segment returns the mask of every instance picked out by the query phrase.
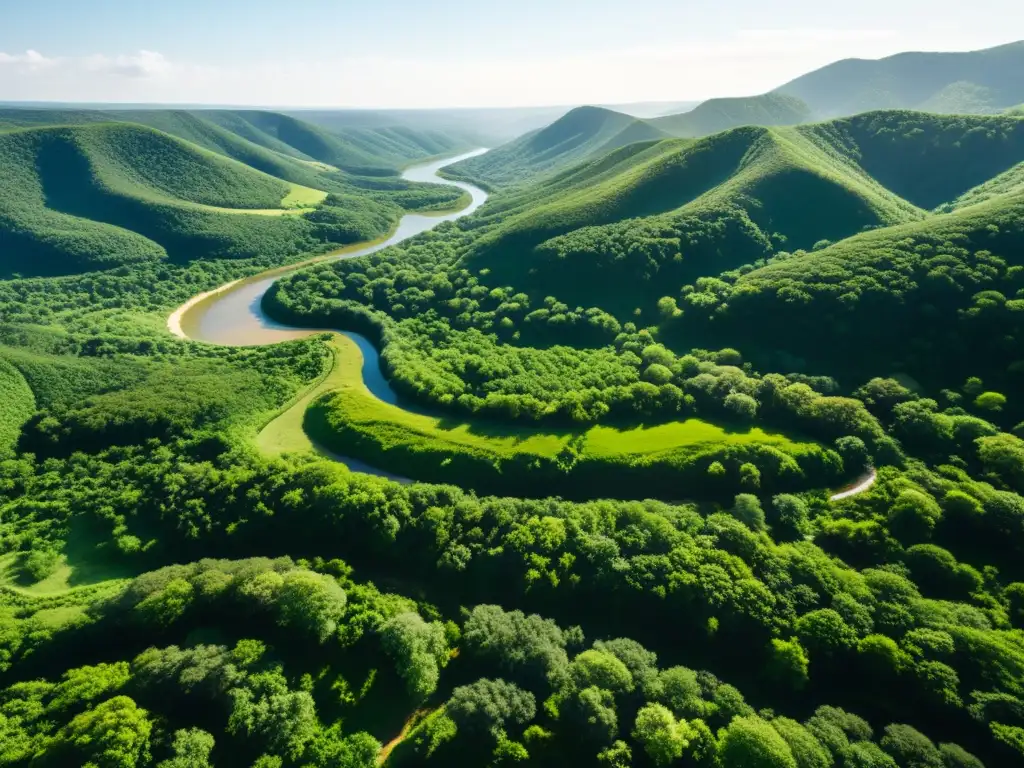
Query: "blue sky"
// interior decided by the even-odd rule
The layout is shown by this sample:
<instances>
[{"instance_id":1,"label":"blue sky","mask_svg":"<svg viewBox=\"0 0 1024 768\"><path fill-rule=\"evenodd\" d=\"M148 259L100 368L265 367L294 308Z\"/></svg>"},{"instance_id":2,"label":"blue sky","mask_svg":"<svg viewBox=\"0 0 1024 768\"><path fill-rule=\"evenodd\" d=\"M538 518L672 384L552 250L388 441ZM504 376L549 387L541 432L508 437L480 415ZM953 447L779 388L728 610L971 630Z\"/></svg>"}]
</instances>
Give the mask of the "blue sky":
<instances>
[{"instance_id":1,"label":"blue sky","mask_svg":"<svg viewBox=\"0 0 1024 768\"><path fill-rule=\"evenodd\" d=\"M1024 38L1024 5L1017 0L861 0L839 4L832 0L723 0L717 3L689 0L518 0L514 3L405 0L178 0L155 3L133 0L0 0L0 100L171 102L268 105L394 107L501 106L699 99L764 92L810 69L850 56L874 58L905 50L970 50Z\"/></svg>"}]
</instances>

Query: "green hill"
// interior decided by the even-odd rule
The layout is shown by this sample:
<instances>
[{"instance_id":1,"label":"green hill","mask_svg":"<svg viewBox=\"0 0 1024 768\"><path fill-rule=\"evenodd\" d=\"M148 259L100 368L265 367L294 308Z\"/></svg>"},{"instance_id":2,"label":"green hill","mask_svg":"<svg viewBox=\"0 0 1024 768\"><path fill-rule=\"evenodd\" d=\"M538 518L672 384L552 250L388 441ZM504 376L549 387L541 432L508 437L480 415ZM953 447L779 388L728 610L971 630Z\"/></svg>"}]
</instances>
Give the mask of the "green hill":
<instances>
[{"instance_id":1,"label":"green hill","mask_svg":"<svg viewBox=\"0 0 1024 768\"><path fill-rule=\"evenodd\" d=\"M961 53L903 53L878 60L845 59L802 76L776 89L775 93L802 99L819 116L825 117L855 114L871 110L897 108L949 113L994 113L1021 103L1024 98L1024 83L1019 74L1024 68L1024 41L984 50Z\"/></svg>"},{"instance_id":2,"label":"green hill","mask_svg":"<svg viewBox=\"0 0 1024 768\"><path fill-rule=\"evenodd\" d=\"M813 120L812 110L798 98L775 93L751 97L711 99L702 103L689 112L657 118L650 121L654 126L672 135L683 137L697 137L709 135L736 127L748 125L768 126L793 125Z\"/></svg>"},{"instance_id":3,"label":"green hill","mask_svg":"<svg viewBox=\"0 0 1024 768\"><path fill-rule=\"evenodd\" d=\"M955 131L959 118L943 119L940 132L930 116L878 115L856 120L796 128L741 128L695 141L673 140L630 146L528 189L507 194L484 210L483 221L488 223L473 252L473 264L490 270L495 280L540 296L555 295L571 304L592 305L627 313L663 289L665 280L682 282L761 259L782 248L809 248L821 240L836 241L865 229L926 218L936 189L949 201L978 181L1024 158L1024 150L1015 139L1018 121L1002 119L981 132L969 133L987 121L981 117ZM907 177L884 167L887 154L911 147L922 125L945 139L918 150L916 165L906 165ZM921 205L896 193L908 191L910 178L939 161L951 180L943 187L923 185ZM973 137L987 136L992 157L983 163L974 147L957 154L952 147L968 133Z\"/></svg>"},{"instance_id":4,"label":"green hill","mask_svg":"<svg viewBox=\"0 0 1024 768\"><path fill-rule=\"evenodd\" d=\"M238 160L280 178L306 184L340 169L350 174L393 175L399 168L416 160L472 148L475 144L466 137L435 130L418 130L409 126L341 127L329 129L281 113L250 110L181 110L149 109L127 110L86 110L0 108L0 128L121 121L145 125Z\"/></svg>"},{"instance_id":5,"label":"green hill","mask_svg":"<svg viewBox=\"0 0 1024 768\"><path fill-rule=\"evenodd\" d=\"M551 174L591 157L596 157L628 144L665 138L669 135L649 123L618 112L596 107L581 107L571 111L545 128L527 134L484 155L464 161L447 169L450 176L481 180L489 184L503 186L523 183L547 174Z\"/></svg>"},{"instance_id":6,"label":"green hill","mask_svg":"<svg viewBox=\"0 0 1024 768\"><path fill-rule=\"evenodd\" d=\"M385 232L401 211L395 204L354 197L327 196L325 192L288 183L150 128L116 123L16 130L0 134L0 254L0 268L6 274L60 274L156 259L187 261L202 257L287 256L322 247L325 242L349 242ZM288 215L312 211L315 205L322 209L312 216Z\"/></svg>"}]
</instances>

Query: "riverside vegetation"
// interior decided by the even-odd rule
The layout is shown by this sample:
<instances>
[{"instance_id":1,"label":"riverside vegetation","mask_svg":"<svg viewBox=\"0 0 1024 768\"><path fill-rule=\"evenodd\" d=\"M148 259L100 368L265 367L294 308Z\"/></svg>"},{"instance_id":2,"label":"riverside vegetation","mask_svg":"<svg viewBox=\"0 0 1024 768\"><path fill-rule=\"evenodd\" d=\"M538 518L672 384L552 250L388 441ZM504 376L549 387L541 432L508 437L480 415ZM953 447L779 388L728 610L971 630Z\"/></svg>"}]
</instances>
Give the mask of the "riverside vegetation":
<instances>
[{"instance_id":1,"label":"riverside vegetation","mask_svg":"<svg viewBox=\"0 0 1024 768\"><path fill-rule=\"evenodd\" d=\"M352 341L322 335L264 347L216 347L167 334L166 316L193 295L246 275L388 232L404 211L458 208L461 191L399 180L394 153L346 165L287 142L292 118L195 115L15 114L0 134L0 715L0 765L142 768L502 765L693 766L704 768L992 768L1024 761L1024 333L1023 119L886 110L805 125L742 126L701 138L666 137L595 109L582 109L529 137L450 169L494 190L480 212L373 255L309 266L279 281L263 300L271 316L294 325L357 331L372 338L399 402L385 404L365 387ZM419 482L364 475L311 451L262 453L260 431L326 381L332 386L309 403L304 427L317 444ZM414 138L420 158L465 148L458 135ZM878 478L865 492L833 502L829 497L873 466ZM303 133L343 142L348 135L317 125Z\"/></svg>"}]
</instances>

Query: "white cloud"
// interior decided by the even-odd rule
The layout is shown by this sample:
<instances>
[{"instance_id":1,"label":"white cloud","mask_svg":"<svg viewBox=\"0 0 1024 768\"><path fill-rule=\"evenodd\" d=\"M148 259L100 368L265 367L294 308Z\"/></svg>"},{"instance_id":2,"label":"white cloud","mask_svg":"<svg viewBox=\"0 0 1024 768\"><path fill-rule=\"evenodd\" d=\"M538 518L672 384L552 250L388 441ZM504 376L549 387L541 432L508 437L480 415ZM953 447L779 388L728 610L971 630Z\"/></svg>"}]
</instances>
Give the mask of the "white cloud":
<instances>
[{"instance_id":1,"label":"white cloud","mask_svg":"<svg viewBox=\"0 0 1024 768\"><path fill-rule=\"evenodd\" d=\"M30 49L21 54L9 54L4 52L0 52L0 66L16 66L33 71L52 66L58 63L57 59L49 58L44 56L37 51Z\"/></svg>"},{"instance_id":2,"label":"white cloud","mask_svg":"<svg viewBox=\"0 0 1024 768\"><path fill-rule=\"evenodd\" d=\"M88 57L83 61L85 66L90 72L107 73L132 78L148 78L169 75L174 69L174 65L162 53L140 49L137 53L118 55L114 57L99 54Z\"/></svg>"},{"instance_id":3,"label":"white cloud","mask_svg":"<svg viewBox=\"0 0 1024 768\"><path fill-rule=\"evenodd\" d=\"M0 53L0 100L94 101L326 107L433 107L608 103L698 99L763 93L804 73L845 57L875 58L907 50L962 50L996 44L999 40L980 40L939 29L903 33L885 29L739 29L730 35L669 44L625 45L594 52L550 52L527 56L469 56L456 47L440 48L421 56L385 53L369 56L346 54L308 58L296 56L210 66L172 60L158 52L146 50L116 55L100 54L77 58L48 58L35 51L14 55Z\"/></svg>"}]
</instances>

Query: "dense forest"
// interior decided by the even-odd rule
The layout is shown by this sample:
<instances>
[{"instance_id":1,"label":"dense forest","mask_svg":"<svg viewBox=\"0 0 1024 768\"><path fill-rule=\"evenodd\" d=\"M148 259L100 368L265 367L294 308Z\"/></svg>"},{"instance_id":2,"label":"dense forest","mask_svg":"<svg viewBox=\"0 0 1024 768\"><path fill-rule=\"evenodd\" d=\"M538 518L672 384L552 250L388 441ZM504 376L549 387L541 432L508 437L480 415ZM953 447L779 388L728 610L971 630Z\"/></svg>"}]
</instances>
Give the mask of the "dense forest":
<instances>
[{"instance_id":1,"label":"dense forest","mask_svg":"<svg viewBox=\"0 0 1024 768\"><path fill-rule=\"evenodd\" d=\"M1024 762L1024 128L1021 116L878 111L816 123L765 116L800 106L785 97L710 106L690 119L761 123L684 136L606 109L582 108L447 172L492 191L478 212L359 258L316 262L280 278L262 299L263 310L282 324L363 334L369 341L328 333L266 346L220 346L169 334L168 315L199 292L393 231L404 213L456 209L469 199L461 188L404 181L398 167L466 148L457 132L358 124L346 113L300 117L240 110L123 112L4 110L0 122L0 766L299 768L528 765L615 768L998 768ZM272 451L261 437L293 415L293 440Z\"/></svg>"}]
</instances>

